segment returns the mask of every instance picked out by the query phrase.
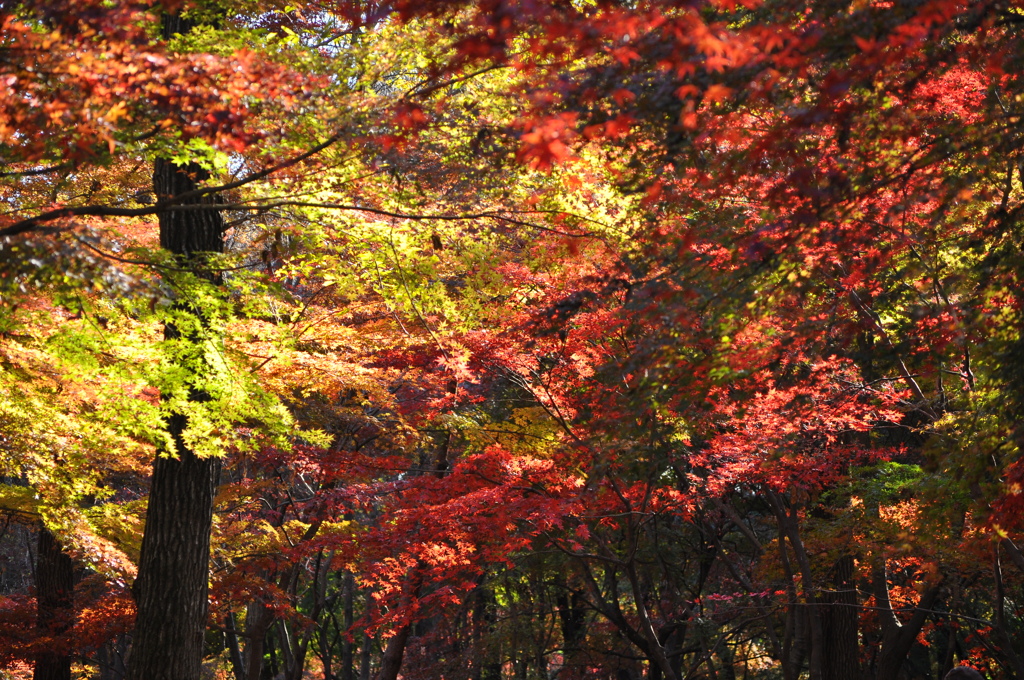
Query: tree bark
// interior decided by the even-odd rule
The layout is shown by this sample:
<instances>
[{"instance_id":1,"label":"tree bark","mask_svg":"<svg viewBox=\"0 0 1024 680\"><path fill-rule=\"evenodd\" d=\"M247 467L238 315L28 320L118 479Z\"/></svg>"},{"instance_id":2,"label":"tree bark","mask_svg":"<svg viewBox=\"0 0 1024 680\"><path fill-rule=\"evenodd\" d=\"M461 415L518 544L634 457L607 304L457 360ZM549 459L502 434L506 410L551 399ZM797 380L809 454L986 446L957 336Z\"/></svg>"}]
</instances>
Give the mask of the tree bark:
<instances>
[{"instance_id":1,"label":"tree bark","mask_svg":"<svg viewBox=\"0 0 1024 680\"><path fill-rule=\"evenodd\" d=\"M255 602L249 605L246 616L246 630L247 640L244 652L245 680L261 680L266 638L273 616L270 610L263 603Z\"/></svg>"},{"instance_id":2,"label":"tree bark","mask_svg":"<svg viewBox=\"0 0 1024 680\"><path fill-rule=\"evenodd\" d=\"M225 618L225 631L226 645L229 651L233 674L236 680L245 680L245 668L243 664L237 633L235 618L233 613L228 613Z\"/></svg>"},{"instance_id":3,"label":"tree bark","mask_svg":"<svg viewBox=\"0 0 1024 680\"><path fill-rule=\"evenodd\" d=\"M995 619L993 630L995 641L1000 645L999 650L1004 657L1000 662L1003 667L1010 672L1015 680L1024 680L1024 660L1015 649L1015 644L1006 621L1005 610L1005 593L1000 556L999 543L993 545L993 568L996 586Z\"/></svg>"},{"instance_id":4,"label":"tree bark","mask_svg":"<svg viewBox=\"0 0 1024 680\"><path fill-rule=\"evenodd\" d=\"M909 621L901 623L892 608L889 596L888 576L884 558L879 558L873 573L873 585L882 631L882 642L876 661L875 676L876 680L897 680L901 669L916 639L926 620L928 612L939 597L941 583L931 586L922 596Z\"/></svg>"},{"instance_id":5,"label":"tree bark","mask_svg":"<svg viewBox=\"0 0 1024 680\"><path fill-rule=\"evenodd\" d=\"M349 637L354 623L354 611L355 585L353 572L346 570L343 583L344 595L343 604L344 636L342 640L341 675L341 680L356 680L355 675L353 640Z\"/></svg>"},{"instance_id":6,"label":"tree bark","mask_svg":"<svg viewBox=\"0 0 1024 680\"><path fill-rule=\"evenodd\" d=\"M214 458L200 459L183 445L179 436L185 425L184 415L174 415L169 426L179 447L178 459L161 457L155 461L138 574L133 590L138 611L133 645L128 664L127 680L199 680L208 610L208 565L215 477L221 461Z\"/></svg>"},{"instance_id":7,"label":"tree bark","mask_svg":"<svg viewBox=\"0 0 1024 680\"><path fill-rule=\"evenodd\" d=\"M214 491L220 468L219 458L200 458L186 446L181 436L188 424L185 414L171 415L167 428L175 444L177 457L160 456L155 460L137 580L132 588L138 611L133 646L128 663L127 680L199 680L208 610L208 575ZM223 251L223 218L217 210L171 210L160 215L160 244L176 255L183 266L216 283L219 277L205 269L197 254ZM196 190L207 174L194 164L182 168L164 159L157 159L154 170L154 188L159 201ZM169 324L165 329L165 338L180 338L179 330ZM188 204L214 204L210 197L189 199ZM208 396L194 389L190 399L203 402Z\"/></svg>"},{"instance_id":8,"label":"tree bark","mask_svg":"<svg viewBox=\"0 0 1024 680\"><path fill-rule=\"evenodd\" d=\"M224 222L221 213L214 208L217 202L216 197L204 196L182 201L182 206L208 205L211 209L169 209L159 216L161 247L178 256L183 265L190 267L198 274L216 283L220 281L220 276L203 268L203 263L194 256L207 253L222 253L224 249ZM194 163L181 167L165 159L157 159L154 164L153 180L155 193L158 200L169 199L198 190L201 182L209 178L209 173Z\"/></svg>"},{"instance_id":9,"label":"tree bark","mask_svg":"<svg viewBox=\"0 0 1024 680\"><path fill-rule=\"evenodd\" d=\"M381 659L381 666L376 680L397 680L400 672L405 650L412 627L411 623L404 625L389 639Z\"/></svg>"},{"instance_id":10,"label":"tree bark","mask_svg":"<svg viewBox=\"0 0 1024 680\"><path fill-rule=\"evenodd\" d=\"M780 544L783 534L787 538L796 558L801 577L801 604L805 609L810 640L809 661L809 680L822 680L823 652L823 633L821 619L813 584L813 574L808 556L799 534L799 527L795 517L795 508L789 513L786 508L784 500L775 492L768 488L766 495L777 519L780 531Z\"/></svg>"},{"instance_id":11,"label":"tree bark","mask_svg":"<svg viewBox=\"0 0 1024 680\"><path fill-rule=\"evenodd\" d=\"M38 534L36 565L37 626L41 635L52 639L48 650L38 655L35 661L33 680L71 680L71 658L67 653L68 645L62 643L58 638L67 632L73 624L75 616L73 606L74 566L70 557L64 553L60 544L48 529L41 527Z\"/></svg>"},{"instance_id":12,"label":"tree bark","mask_svg":"<svg viewBox=\"0 0 1024 680\"><path fill-rule=\"evenodd\" d=\"M833 567L833 583L835 591L823 594L820 599L821 605L822 628L824 636L823 644L822 673L823 680L860 680L858 638L858 614L856 588L854 577L854 559L852 555L843 555Z\"/></svg>"},{"instance_id":13,"label":"tree bark","mask_svg":"<svg viewBox=\"0 0 1024 680\"><path fill-rule=\"evenodd\" d=\"M397 680L400 672L408 640L412 631L412 623L406 623L390 638L382 654L380 669L374 680ZM421 567L417 565L413 569L408 578L408 589L402 598L402 604L407 606L419 596L422 579L422 575L419 571Z\"/></svg>"},{"instance_id":14,"label":"tree bark","mask_svg":"<svg viewBox=\"0 0 1024 680\"><path fill-rule=\"evenodd\" d=\"M362 635L360 655L360 661L359 680L370 680L371 676L371 657L374 640L364 628ZM371 607L373 602L371 592L367 589L365 597L365 607L368 612Z\"/></svg>"}]
</instances>

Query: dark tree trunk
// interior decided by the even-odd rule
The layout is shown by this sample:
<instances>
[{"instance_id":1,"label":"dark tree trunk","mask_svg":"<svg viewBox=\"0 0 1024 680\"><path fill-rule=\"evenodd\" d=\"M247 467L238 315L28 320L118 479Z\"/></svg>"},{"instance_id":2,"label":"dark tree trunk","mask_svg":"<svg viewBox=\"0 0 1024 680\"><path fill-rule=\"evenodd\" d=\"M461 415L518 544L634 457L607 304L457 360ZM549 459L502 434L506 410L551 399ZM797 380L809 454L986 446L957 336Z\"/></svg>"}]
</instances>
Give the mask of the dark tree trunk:
<instances>
[{"instance_id":1,"label":"dark tree trunk","mask_svg":"<svg viewBox=\"0 0 1024 680\"><path fill-rule=\"evenodd\" d=\"M137 620L127 674L128 680L199 680L208 610L208 572L214 491L221 463L217 458L200 458L186 446L181 436L188 424L185 414L171 415L167 426L175 444L177 457L157 457L154 467L137 579L132 589L137 603ZM160 244L176 255L183 266L192 267L200 276L216 282L218 276L210 273L195 255L223 251L223 219L217 210L171 210L160 215ZM154 187L159 201L195 191L207 175L195 164L182 168L162 159L155 162ZM213 204L212 199L195 197L182 201L183 205ZM180 338L179 330L169 325L164 331L167 338ZM191 399L202 402L208 396L193 390Z\"/></svg>"},{"instance_id":2,"label":"dark tree trunk","mask_svg":"<svg viewBox=\"0 0 1024 680\"><path fill-rule=\"evenodd\" d=\"M412 624L408 623L402 626L388 641L382 655L380 668L375 680L397 680L400 673L407 644L412 631ZM418 564L410 574L407 580L407 589L402 598L402 605L407 606L419 596L422 578Z\"/></svg>"},{"instance_id":3,"label":"dark tree trunk","mask_svg":"<svg viewBox=\"0 0 1024 680\"><path fill-rule=\"evenodd\" d=\"M933 585L923 595L908 621L904 623L900 622L892 608L889 596L888 576L884 560L880 558L873 571L873 584L882 632L882 641L876 661L875 672L875 680L898 680L900 672L932 607L940 594L940 584Z\"/></svg>"},{"instance_id":4,"label":"dark tree trunk","mask_svg":"<svg viewBox=\"0 0 1024 680\"><path fill-rule=\"evenodd\" d=\"M496 605L493 593L484 585L479 585L475 594L475 601L473 609L473 633L475 650L472 675L472 680L501 680L501 665L495 659L500 656L491 647L492 642L491 637L494 627L494 609Z\"/></svg>"},{"instance_id":5,"label":"dark tree trunk","mask_svg":"<svg viewBox=\"0 0 1024 680\"><path fill-rule=\"evenodd\" d=\"M397 680L400 673L406 647L412 628L411 624L406 624L400 628L396 634L389 639L382 656L380 669L376 680Z\"/></svg>"},{"instance_id":6,"label":"dark tree trunk","mask_svg":"<svg viewBox=\"0 0 1024 680\"><path fill-rule=\"evenodd\" d=\"M262 675L265 645L268 630L272 621L272 614L268 608L261 603L251 603L247 609L246 626L247 642L245 648L245 680L260 680Z\"/></svg>"},{"instance_id":7,"label":"dark tree trunk","mask_svg":"<svg viewBox=\"0 0 1024 680\"><path fill-rule=\"evenodd\" d=\"M124 653L128 645L126 635L122 634L113 640L109 641L98 649L96 658L99 668L99 673L94 680L123 680L125 676Z\"/></svg>"},{"instance_id":8,"label":"dark tree trunk","mask_svg":"<svg viewBox=\"0 0 1024 680\"><path fill-rule=\"evenodd\" d=\"M205 196L181 200L182 210L169 209L159 215L161 247L177 255L184 265L193 267L196 272L215 282L219 282L219 276L203 269L204 263L193 258L198 254L224 252L224 222L221 213L215 209L217 197ZM208 179L209 174L195 163L180 167L165 159L156 159L154 166L154 190L158 200L166 200L196 191L200 183ZM194 206L211 206L205 210Z\"/></svg>"},{"instance_id":9,"label":"dark tree trunk","mask_svg":"<svg viewBox=\"0 0 1024 680\"><path fill-rule=\"evenodd\" d=\"M364 627L362 635L362 644L360 652L360 661L359 680L370 680L371 676L371 657L374 640ZM367 590L365 598L365 609L369 611L373 603L371 591Z\"/></svg>"},{"instance_id":10,"label":"dark tree trunk","mask_svg":"<svg viewBox=\"0 0 1024 680\"><path fill-rule=\"evenodd\" d=\"M229 651L230 659L235 680L245 680L245 669L238 640L235 617L233 613L229 613L225 618L225 639L226 645Z\"/></svg>"},{"instance_id":11,"label":"dark tree trunk","mask_svg":"<svg viewBox=\"0 0 1024 680\"><path fill-rule=\"evenodd\" d=\"M585 637L585 610L583 606L585 601L580 592L571 589L566 585L564 589L560 589L556 595L556 604L561 624L563 641L563 653L567 658L572 657L579 649L581 643Z\"/></svg>"},{"instance_id":12,"label":"dark tree trunk","mask_svg":"<svg viewBox=\"0 0 1024 680\"><path fill-rule=\"evenodd\" d=\"M996 649L1001 652L999 662L1016 680L1024 680L1024 660L1016 650L1016 645L1006 621L1005 608L1005 601L1006 597L1002 572L999 544L993 545L993 567L996 587L995 620L991 638L1000 646Z\"/></svg>"},{"instance_id":13,"label":"dark tree trunk","mask_svg":"<svg viewBox=\"0 0 1024 680\"><path fill-rule=\"evenodd\" d=\"M260 678L277 678L278 674L278 665L276 652L277 646L275 638L275 630L268 627L265 646L269 654L269 666L264 666Z\"/></svg>"},{"instance_id":14,"label":"dark tree trunk","mask_svg":"<svg viewBox=\"0 0 1024 680\"><path fill-rule=\"evenodd\" d=\"M43 527L39 529L36 562L37 625L40 634L49 638L57 638L67 632L74 623L73 594L74 580L74 567L71 558L62 551L62 547L50 531ZM71 680L71 659L67 652L68 646L55 639L50 649L38 656L35 661L33 680Z\"/></svg>"},{"instance_id":15,"label":"dark tree trunk","mask_svg":"<svg viewBox=\"0 0 1024 680\"><path fill-rule=\"evenodd\" d=\"M133 645L128 664L127 680L198 680L203 655L208 603L208 564L215 476L219 468L219 459L201 459L184 447L179 435L185 424L185 416L177 415L171 418L170 428L179 446L178 459L161 457L155 461L138 574L133 590L137 606L137 617Z\"/></svg>"},{"instance_id":16,"label":"dark tree trunk","mask_svg":"<svg viewBox=\"0 0 1024 680\"><path fill-rule=\"evenodd\" d=\"M790 612L784 649L787 653L783 662L783 675L786 680L795 680L800 674L804 652L808 652L810 680L822 680L822 623L813 588L813 575L808 555L799 534L799 526L796 519L796 508L787 509L785 499L770 489L766 489L766 497L778 521L780 554L787 579L790 598ZM800 599L796 598L794 573L785 548L783 537L787 539L795 557L800 576ZM790 630L793 634L794 645L790 646ZM788 653L793 648L792 658Z\"/></svg>"},{"instance_id":17,"label":"dark tree trunk","mask_svg":"<svg viewBox=\"0 0 1024 680\"><path fill-rule=\"evenodd\" d=\"M822 659L822 680L860 680L858 637L858 614L856 588L854 576L854 557L847 554L838 560L833 568L833 579L834 591L823 594L819 599L821 606L824 651Z\"/></svg>"},{"instance_id":18,"label":"dark tree trunk","mask_svg":"<svg viewBox=\"0 0 1024 680\"><path fill-rule=\"evenodd\" d=\"M349 638L354 622L355 586L354 577L352 571L346 571L344 575L343 587L344 591L343 607L344 635L342 639L341 674L341 680L356 680L355 675L354 657L353 650L354 646L353 641Z\"/></svg>"}]
</instances>

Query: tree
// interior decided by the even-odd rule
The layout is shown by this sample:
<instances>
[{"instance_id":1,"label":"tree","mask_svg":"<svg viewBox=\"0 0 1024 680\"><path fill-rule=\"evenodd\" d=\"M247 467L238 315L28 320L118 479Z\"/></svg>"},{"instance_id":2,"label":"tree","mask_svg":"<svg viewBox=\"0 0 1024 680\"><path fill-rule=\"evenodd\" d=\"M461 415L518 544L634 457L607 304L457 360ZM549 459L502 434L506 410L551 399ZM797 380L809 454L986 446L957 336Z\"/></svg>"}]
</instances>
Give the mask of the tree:
<instances>
[{"instance_id":1,"label":"tree","mask_svg":"<svg viewBox=\"0 0 1024 680\"><path fill-rule=\"evenodd\" d=\"M38 623L42 635L50 638L66 633L73 623L73 611L74 566L70 557L62 551L62 547L51 532L44 528L39 531L36 568ZM37 658L33 675L33 680L70 680L71 674L70 655L50 651Z\"/></svg>"},{"instance_id":2,"label":"tree","mask_svg":"<svg viewBox=\"0 0 1024 680\"><path fill-rule=\"evenodd\" d=\"M75 169L83 162L105 164L119 160L117 149L157 136L151 148L166 154L177 136L212 153L212 143L241 151L251 139L241 126L246 110L231 99L254 91L242 82L261 82L272 95L275 87L262 77L283 73L262 60L232 82L239 70L228 58L198 57L179 51L159 49L185 28L180 13L164 21L163 43L150 43L153 20L142 5L96 6L71 9L56 3L36 8L13 6L4 16L10 54L21 50L32 59L4 62L11 74L6 86L24 85L5 110L11 135L7 149L14 164L56 159L49 167L12 171L8 177L42 177ZM217 401L239 397L223 393L224 381L209 377L210 319L204 281L218 281L217 264L201 254L222 252L224 224L214 194L201 185L211 175L199 164L159 159L153 172L157 209L94 206L43 209L43 221L83 214L160 215L160 244L174 255L168 270L190 272L200 283L180 280L172 284L190 301L171 306L164 336L180 375L163 374L160 389L163 395L162 425L149 420L149 437L163 451L154 464L139 574L133 589L139 606L129 671L131 677L198 677L204 649L211 512L219 462L216 442L195 443L196 432L218 422L190 405L222 406ZM47 122L34 116L41 103L24 99L35 92L52 110L64 112ZM54 604L43 599L43 579L40 588L40 625L52 627ZM214 105L203 88L219 84L226 96ZM10 237L33 226L17 219L5 231ZM71 198L89 201L103 184L94 178L88 192ZM97 108L110 107L98 126L90 123ZM32 140L22 139L25 124L39 127ZM88 245L105 259L107 243ZM62 183L54 183L51 202L57 202ZM140 191L135 198L143 204L154 202ZM112 93L125 97L118 103L107 100ZM156 126L140 136L136 132L149 124ZM148 63L141 79L137 62Z\"/></svg>"},{"instance_id":3,"label":"tree","mask_svg":"<svg viewBox=\"0 0 1024 680\"><path fill-rule=\"evenodd\" d=\"M224 465L213 596L235 677L258 677L264 663L297 679L308 663L353 676L357 642L365 676L537 676L677 678L781 673L786 678L940 676L964 660L1006 677L1022 676L1014 595L1020 588L1019 324L1018 9L1001 3L700 2L574 3L436 1L390 5L185 6L200 28L156 40L156 19L143 6L92 4L76 18L63 4L5 8L4 46L31 56L0 61L13 95L2 106L7 154L5 248L4 426L11 436L8 469L44 501L27 505L83 563L102 534L89 495L34 458L28 407L68 384L76 393L38 411L57 424L48 442L81 428L84 460L114 441L121 465L141 452L178 450L179 460L159 458L149 501L155 531L162 473L193 461L204 499L188 522L192 557L189 675L213 649L201 649L213 468ZM148 529L136 591L173 582L155 571ZM154 615L141 606L136 654L149 658L147 629ZM156 158L156 192L131 176ZM162 653L177 658L188 646L162 642ZM153 247L153 215L160 221L162 251ZM118 483L107 469L89 484ZM31 305L58 312L29 319ZM94 413L117 413L109 430Z\"/></svg>"}]
</instances>

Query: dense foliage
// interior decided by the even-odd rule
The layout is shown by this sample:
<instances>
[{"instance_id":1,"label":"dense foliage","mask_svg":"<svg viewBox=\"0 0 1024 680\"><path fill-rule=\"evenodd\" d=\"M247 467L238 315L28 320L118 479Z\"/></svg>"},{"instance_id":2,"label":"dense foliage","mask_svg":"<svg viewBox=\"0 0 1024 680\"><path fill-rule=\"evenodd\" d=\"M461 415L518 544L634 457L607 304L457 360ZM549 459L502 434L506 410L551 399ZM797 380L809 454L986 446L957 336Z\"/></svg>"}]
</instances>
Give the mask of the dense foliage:
<instances>
[{"instance_id":1,"label":"dense foliage","mask_svg":"<svg viewBox=\"0 0 1024 680\"><path fill-rule=\"evenodd\" d=\"M1024 380L1024 76L1024 5L1013 0L610 0L182 1L0 0L0 670L0 677L199 680L600 678L837 680L939 678L961 663L992 677L1024 680Z\"/></svg>"}]
</instances>

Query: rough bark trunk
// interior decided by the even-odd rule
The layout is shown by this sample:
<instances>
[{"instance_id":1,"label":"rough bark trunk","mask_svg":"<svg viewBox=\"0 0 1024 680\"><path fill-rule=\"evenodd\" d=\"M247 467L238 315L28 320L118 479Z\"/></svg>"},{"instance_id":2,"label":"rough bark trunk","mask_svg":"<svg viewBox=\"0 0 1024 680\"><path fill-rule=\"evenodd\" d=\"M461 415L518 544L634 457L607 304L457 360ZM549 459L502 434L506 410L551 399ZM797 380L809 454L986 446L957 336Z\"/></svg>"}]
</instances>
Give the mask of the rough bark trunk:
<instances>
[{"instance_id":1,"label":"rough bark trunk","mask_svg":"<svg viewBox=\"0 0 1024 680\"><path fill-rule=\"evenodd\" d=\"M858 638L858 614L856 588L854 577L854 559L852 555L845 555L838 560L833 568L833 579L834 591L821 595L821 609L824 651L822 661L822 680L860 680Z\"/></svg>"},{"instance_id":2,"label":"rough bark trunk","mask_svg":"<svg viewBox=\"0 0 1024 680\"><path fill-rule=\"evenodd\" d=\"M181 436L188 424L184 414L170 416L167 427L175 443L177 457L159 457L155 460L137 580L132 588L138 608L133 646L128 663L127 680L199 680L208 610L208 570L214 493L221 462L214 458L200 458L186 446ZM219 277L201 269L206 265L195 255L223 251L223 219L217 210L171 210L160 215L160 244L178 256L180 263L215 283ZM195 191L207 176L197 165L181 167L159 158L154 167L154 189L159 201ZM195 197L181 203L191 205L214 204L210 197ZM165 36L176 21L182 30L186 26L174 17L165 20ZM180 338L179 330L170 325L165 328L165 337ZM202 402L207 396L194 390L191 399Z\"/></svg>"},{"instance_id":3,"label":"rough bark trunk","mask_svg":"<svg viewBox=\"0 0 1024 680\"><path fill-rule=\"evenodd\" d=\"M208 608L208 564L215 476L219 468L219 459L200 459L180 442L180 432L184 429L185 417L177 414L171 418L170 428L179 446L179 458L159 458L155 461L138 575L133 589L138 611L133 645L128 664L127 680L199 680Z\"/></svg>"},{"instance_id":4,"label":"rough bark trunk","mask_svg":"<svg viewBox=\"0 0 1024 680\"><path fill-rule=\"evenodd\" d=\"M247 609L246 622L246 628L247 640L244 652L245 674L245 680L260 680L263 669L263 662L267 632L272 621L272 614L268 608L261 603L251 603Z\"/></svg>"},{"instance_id":5,"label":"rough bark trunk","mask_svg":"<svg viewBox=\"0 0 1024 680\"><path fill-rule=\"evenodd\" d=\"M74 578L74 566L71 558L62 551L62 547L50 531L43 527L39 529L36 559L37 624L40 634L49 638L57 638L67 632L74 623L73 594ZM71 657L57 649L67 650L68 646L54 639L51 649L39 655L35 661L33 680L71 680Z\"/></svg>"},{"instance_id":6,"label":"rough bark trunk","mask_svg":"<svg viewBox=\"0 0 1024 680\"><path fill-rule=\"evenodd\" d=\"M204 196L181 200L182 210L169 209L159 215L161 247L179 256L181 262L209 280L219 282L220 276L203 269L204 263L195 259L196 255L224 252L224 222L221 213L215 209L216 197ZM154 164L153 180L155 193L158 200L169 199L196 191L202 182L209 178L209 174L196 164L178 166L165 159L157 159ZM193 206L201 205L210 206L210 209L198 209Z\"/></svg>"}]
</instances>

